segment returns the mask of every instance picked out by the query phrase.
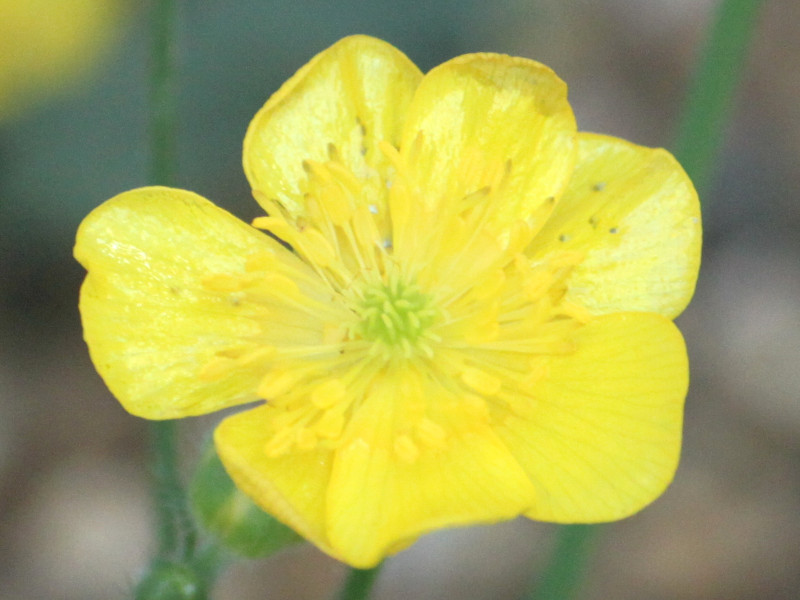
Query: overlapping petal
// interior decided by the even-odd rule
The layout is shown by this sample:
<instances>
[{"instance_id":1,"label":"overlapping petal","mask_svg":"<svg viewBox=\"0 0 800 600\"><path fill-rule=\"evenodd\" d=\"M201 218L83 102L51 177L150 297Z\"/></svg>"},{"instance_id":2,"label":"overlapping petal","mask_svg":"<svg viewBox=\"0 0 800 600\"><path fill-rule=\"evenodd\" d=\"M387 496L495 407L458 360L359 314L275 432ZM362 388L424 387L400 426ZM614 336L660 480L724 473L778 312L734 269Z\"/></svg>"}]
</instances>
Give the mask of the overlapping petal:
<instances>
[{"instance_id":1,"label":"overlapping petal","mask_svg":"<svg viewBox=\"0 0 800 600\"><path fill-rule=\"evenodd\" d=\"M419 193L416 210L444 214L469 212L478 203L478 211L484 214L481 225L495 233L504 232L517 221L527 221L535 229L541 225L566 186L575 161L574 138L576 128L573 113L567 101L566 86L549 68L534 61L493 54L470 54L448 61L425 75L413 99L404 128L400 151L409 170L409 177Z\"/></svg>"},{"instance_id":2,"label":"overlapping petal","mask_svg":"<svg viewBox=\"0 0 800 600\"><path fill-rule=\"evenodd\" d=\"M406 396L414 393L404 382L404 374L400 372L379 381L351 421L333 466L327 506L331 543L350 564L362 567L374 566L385 556L411 543L421 534L438 528L475 523L493 522L514 517L530 504L533 489L523 470L494 433L487 419L471 411L465 398L455 396L438 386L420 386L416 390L428 394L418 398ZM423 434L403 433L403 412L416 403L428 407L427 419L415 425ZM439 434L424 434L425 425Z\"/></svg>"},{"instance_id":3,"label":"overlapping petal","mask_svg":"<svg viewBox=\"0 0 800 600\"><path fill-rule=\"evenodd\" d=\"M80 304L84 333L94 363L107 385L129 412L152 419L165 419L205 413L258 399L255 390L262 373L257 362L210 380L200 377L203 368L220 352L247 351L262 332L263 312L247 303L240 303L235 295L220 294L203 283L218 273L244 273L248 257L267 252L299 276L310 270L278 243L198 195L182 190L155 187L133 190L113 198L91 213L83 222L78 233L74 256L89 271L82 288ZM274 341L282 337L297 342L303 331L288 326L282 329L279 320L271 327Z\"/></svg>"},{"instance_id":4,"label":"overlapping petal","mask_svg":"<svg viewBox=\"0 0 800 600\"><path fill-rule=\"evenodd\" d=\"M655 312L673 318L682 312L693 294L700 262L701 230L699 201L691 181L675 159L666 150L645 148L614 137L581 133L579 137L579 158L566 193L543 229L532 242L527 252L534 261L545 260L549 255L573 251L583 253L583 259L569 277L567 299L583 306L595 314L629 311Z\"/></svg>"},{"instance_id":5,"label":"overlapping petal","mask_svg":"<svg viewBox=\"0 0 800 600\"><path fill-rule=\"evenodd\" d=\"M360 201L384 206L385 189L382 177L389 163L378 147L380 142L398 144L409 103L422 75L415 65L401 52L385 42L365 36L353 36L344 39L319 54L303 67L272 96L251 122L244 143L244 169L257 200L275 199L294 217L303 216L305 209L304 186L308 178L307 165L309 161L327 162L333 153L352 174L366 186Z\"/></svg>"},{"instance_id":6,"label":"overlapping petal","mask_svg":"<svg viewBox=\"0 0 800 600\"><path fill-rule=\"evenodd\" d=\"M268 456L265 447L268 441L265 432L269 431L272 418L272 409L268 406L262 406L228 417L215 429L215 444L220 458L237 486L267 511L328 553L337 556L328 539L326 512L326 502L330 481L334 453L331 449L319 448L276 457Z\"/></svg>"},{"instance_id":7,"label":"overlapping petal","mask_svg":"<svg viewBox=\"0 0 800 600\"><path fill-rule=\"evenodd\" d=\"M497 433L507 444L528 474L535 487L535 503L525 512L530 518L560 522L596 522L622 518L639 510L661 494L673 477L679 457L684 399L688 383L688 369L686 353L680 333L670 321L658 315L641 313L618 313L595 319L578 331L575 338L577 349L574 353L548 357L545 364L547 374L530 393L536 399L524 415L510 414L495 426Z\"/></svg>"},{"instance_id":8,"label":"overlapping petal","mask_svg":"<svg viewBox=\"0 0 800 600\"><path fill-rule=\"evenodd\" d=\"M332 450L310 450L272 459L264 452L272 414L267 406L227 418L216 431L216 444L224 464L237 484L263 507L334 556L361 568L374 566L385 556L413 542L420 534L442 527L507 519L518 515L531 504L533 488L524 471L491 429L485 414L466 408L464 400L440 388L437 397L406 397L414 387L407 384L416 374L400 372L375 381L367 398L354 414L338 447ZM425 419L409 419L409 405L428 406Z\"/></svg>"}]
</instances>

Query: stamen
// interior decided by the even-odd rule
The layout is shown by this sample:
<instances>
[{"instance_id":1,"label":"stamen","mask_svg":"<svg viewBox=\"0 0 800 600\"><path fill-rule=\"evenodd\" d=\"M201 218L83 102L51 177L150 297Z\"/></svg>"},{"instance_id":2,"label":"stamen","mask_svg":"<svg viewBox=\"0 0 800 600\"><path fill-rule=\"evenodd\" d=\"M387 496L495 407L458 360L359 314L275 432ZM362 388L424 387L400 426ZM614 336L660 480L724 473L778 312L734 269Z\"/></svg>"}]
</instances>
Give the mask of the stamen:
<instances>
[{"instance_id":1,"label":"stamen","mask_svg":"<svg viewBox=\"0 0 800 600\"><path fill-rule=\"evenodd\" d=\"M418 447L408 435L400 435L395 438L394 449L397 455L406 463L414 463L418 458L420 453Z\"/></svg>"}]
</instances>

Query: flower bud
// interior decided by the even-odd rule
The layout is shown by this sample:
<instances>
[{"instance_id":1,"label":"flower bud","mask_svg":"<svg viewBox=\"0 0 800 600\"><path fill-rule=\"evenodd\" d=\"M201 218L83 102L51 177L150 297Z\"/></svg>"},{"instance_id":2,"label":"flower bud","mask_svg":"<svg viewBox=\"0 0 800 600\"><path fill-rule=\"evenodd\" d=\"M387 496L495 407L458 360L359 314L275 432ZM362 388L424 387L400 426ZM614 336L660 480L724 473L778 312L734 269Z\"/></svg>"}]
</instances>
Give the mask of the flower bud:
<instances>
[{"instance_id":1,"label":"flower bud","mask_svg":"<svg viewBox=\"0 0 800 600\"><path fill-rule=\"evenodd\" d=\"M190 490L191 505L199 522L229 550L246 557L263 557L302 540L300 536L255 505L247 496L236 487L228 475L217 455L211 442L204 453L195 473Z\"/></svg>"}]
</instances>

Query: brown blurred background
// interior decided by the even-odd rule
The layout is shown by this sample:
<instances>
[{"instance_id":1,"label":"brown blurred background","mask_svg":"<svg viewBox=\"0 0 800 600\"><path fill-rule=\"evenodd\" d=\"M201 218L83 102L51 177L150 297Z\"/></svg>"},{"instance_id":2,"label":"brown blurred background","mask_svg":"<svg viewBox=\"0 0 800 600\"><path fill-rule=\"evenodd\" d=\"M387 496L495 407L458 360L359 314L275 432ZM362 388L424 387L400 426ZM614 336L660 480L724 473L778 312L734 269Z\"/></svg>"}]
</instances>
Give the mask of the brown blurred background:
<instances>
[{"instance_id":1,"label":"brown blurred background","mask_svg":"<svg viewBox=\"0 0 800 600\"><path fill-rule=\"evenodd\" d=\"M694 302L680 320L692 359L692 385L687 405L684 456L674 484L660 500L637 516L601 529L582 597L588 600L789 600L800 596L800 168L800 4L795 0L765 1L713 188L704 198L705 243L703 268ZM143 421L125 414L95 374L82 341L76 303L83 272L70 256L77 223L95 206L120 191L147 184L147 14L136 5L110 24L93 64L57 90L26 91L14 113L0 124L0 600L95 600L126 597L153 550ZM392 41L425 70L457 54L486 50L535 58L551 66L567 82L581 129L604 132L650 146L670 146L687 82L716 3L709 0L576 0L302 2L184 0L179 33L180 96L180 186L206 195L248 221L257 213L240 166L241 141L250 118L279 84L315 53L346 34L367 33ZM554 527L520 520L500 525L432 534L389 562L377 586L375 600L515 600L542 565L553 542ZM216 591L217 600L313 600L328 598L344 573L338 564L305 545L265 560L245 561L226 572ZM187 421L182 433L189 466L215 417Z\"/></svg>"}]
</instances>

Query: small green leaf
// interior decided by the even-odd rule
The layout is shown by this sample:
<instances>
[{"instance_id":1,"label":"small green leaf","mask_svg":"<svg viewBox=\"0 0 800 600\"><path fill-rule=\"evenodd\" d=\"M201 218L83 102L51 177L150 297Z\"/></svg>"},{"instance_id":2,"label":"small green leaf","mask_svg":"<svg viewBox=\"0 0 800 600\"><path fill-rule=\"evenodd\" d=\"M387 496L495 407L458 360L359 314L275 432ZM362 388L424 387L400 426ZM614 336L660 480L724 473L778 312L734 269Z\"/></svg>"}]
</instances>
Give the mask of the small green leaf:
<instances>
[{"instance_id":1,"label":"small green leaf","mask_svg":"<svg viewBox=\"0 0 800 600\"><path fill-rule=\"evenodd\" d=\"M261 509L236 487L225 470L216 453L213 443L209 443L197 468L191 485L190 496L192 507L200 523L210 532L215 535L224 546L236 553L251 558L266 556L304 539Z\"/></svg>"},{"instance_id":2,"label":"small green leaf","mask_svg":"<svg viewBox=\"0 0 800 600\"><path fill-rule=\"evenodd\" d=\"M147 575L137 585L134 596L136 600L203 600L207 596L202 582L198 580L196 574L187 565L166 561L162 561L155 564Z\"/></svg>"}]
</instances>

